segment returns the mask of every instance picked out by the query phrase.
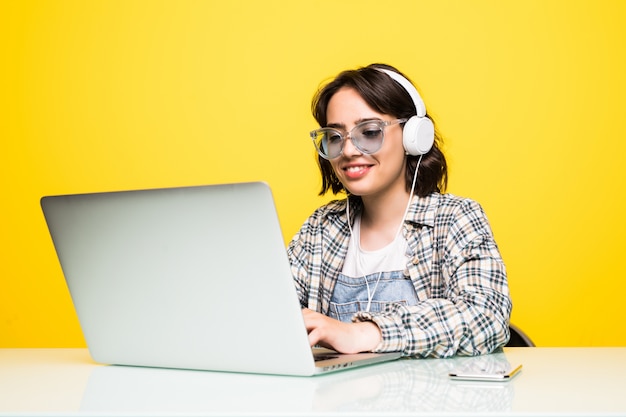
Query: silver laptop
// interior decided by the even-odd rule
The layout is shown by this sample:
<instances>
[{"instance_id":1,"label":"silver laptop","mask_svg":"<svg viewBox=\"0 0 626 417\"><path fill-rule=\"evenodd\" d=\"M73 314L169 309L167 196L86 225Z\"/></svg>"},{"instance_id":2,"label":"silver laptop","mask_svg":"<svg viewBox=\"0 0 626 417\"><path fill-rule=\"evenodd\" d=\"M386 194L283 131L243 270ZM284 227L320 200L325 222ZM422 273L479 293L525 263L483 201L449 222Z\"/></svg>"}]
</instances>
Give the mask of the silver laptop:
<instances>
[{"instance_id":1,"label":"silver laptop","mask_svg":"<svg viewBox=\"0 0 626 417\"><path fill-rule=\"evenodd\" d=\"M69 195L43 197L41 203L48 227L91 355L95 361L107 364L305 376L395 359L401 354L372 354L342 355L310 348L271 191L265 182Z\"/></svg>"}]
</instances>

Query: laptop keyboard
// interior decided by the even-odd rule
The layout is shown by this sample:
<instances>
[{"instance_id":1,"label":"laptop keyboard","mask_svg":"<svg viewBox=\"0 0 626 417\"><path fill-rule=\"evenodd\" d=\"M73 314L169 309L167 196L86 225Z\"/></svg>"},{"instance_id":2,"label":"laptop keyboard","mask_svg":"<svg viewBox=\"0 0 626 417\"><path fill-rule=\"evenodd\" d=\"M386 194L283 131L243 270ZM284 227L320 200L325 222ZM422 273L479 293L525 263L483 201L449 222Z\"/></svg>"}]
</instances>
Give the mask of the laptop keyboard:
<instances>
[{"instance_id":1,"label":"laptop keyboard","mask_svg":"<svg viewBox=\"0 0 626 417\"><path fill-rule=\"evenodd\" d=\"M319 361L333 359L338 358L338 355L329 353L316 353L313 355L315 361Z\"/></svg>"}]
</instances>

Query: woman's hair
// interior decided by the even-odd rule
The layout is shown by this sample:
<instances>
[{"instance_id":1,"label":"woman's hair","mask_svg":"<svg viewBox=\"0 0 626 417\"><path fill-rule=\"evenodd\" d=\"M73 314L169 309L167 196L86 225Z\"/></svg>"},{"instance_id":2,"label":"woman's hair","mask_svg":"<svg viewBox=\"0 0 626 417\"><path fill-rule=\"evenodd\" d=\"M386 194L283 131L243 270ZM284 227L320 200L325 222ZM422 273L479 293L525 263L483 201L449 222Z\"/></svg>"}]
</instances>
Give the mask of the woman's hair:
<instances>
[{"instance_id":1,"label":"woman's hair","mask_svg":"<svg viewBox=\"0 0 626 417\"><path fill-rule=\"evenodd\" d=\"M393 67L383 64L373 64L354 70L349 70L342 72L334 79L319 90L315 95L312 102L312 113L319 125L324 128L327 124L327 111L328 103L336 92L342 88L346 87L354 89L372 109L382 114L387 114L397 118L409 118L417 114L415 105L409 93L399 84L386 74L374 68L382 68L401 73ZM429 152L423 155L414 192L418 195L423 197L435 192L444 192L447 186L447 165L445 157L441 150L442 138L435 127L435 140L433 146ZM329 161L318 155L318 163L322 176L322 187L319 195L323 195L330 190L335 194L345 190L344 186L337 178ZM405 175L407 191L410 191L419 156L407 155Z\"/></svg>"}]
</instances>

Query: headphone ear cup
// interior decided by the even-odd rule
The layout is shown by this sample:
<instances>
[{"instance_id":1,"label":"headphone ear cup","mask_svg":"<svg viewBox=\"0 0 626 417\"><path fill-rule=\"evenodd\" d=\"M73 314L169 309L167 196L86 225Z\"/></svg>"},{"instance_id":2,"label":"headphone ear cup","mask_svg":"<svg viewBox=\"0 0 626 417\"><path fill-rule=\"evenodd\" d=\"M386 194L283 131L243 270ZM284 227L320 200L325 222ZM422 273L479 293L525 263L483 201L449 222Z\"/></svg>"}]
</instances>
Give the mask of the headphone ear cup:
<instances>
[{"instance_id":1,"label":"headphone ear cup","mask_svg":"<svg viewBox=\"0 0 626 417\"><path fill-rule=\"evenodd\" d=\"M431 120L427 117L412 116L405 124L403 130L403 143L406 153L414 156L426 154L432 147L434 142L434 126Z\"/></svg>"}]
</instances>

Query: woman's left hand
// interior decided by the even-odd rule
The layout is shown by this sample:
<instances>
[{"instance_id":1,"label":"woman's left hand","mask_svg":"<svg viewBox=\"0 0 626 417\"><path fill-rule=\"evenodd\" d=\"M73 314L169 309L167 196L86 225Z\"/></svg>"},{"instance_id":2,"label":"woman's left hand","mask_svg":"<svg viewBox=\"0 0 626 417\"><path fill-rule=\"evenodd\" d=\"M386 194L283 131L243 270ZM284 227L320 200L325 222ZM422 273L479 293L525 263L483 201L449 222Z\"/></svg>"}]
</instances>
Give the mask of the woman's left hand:
<instances>
[{"instance_id":1,"label":"woman's left hand","mask_svg":"<svg viewBox=\"0 0 626 417\"><path fill-rule=\"evenodd\" d=\"M306 308L305 307L302 311L309 338L310 345L313 346L317 344L337 351L341 353L355 353L371 351L382 341L382 335L380 330L376 324L372 322L345 323Z\"/></svg>"}]
</instances>

